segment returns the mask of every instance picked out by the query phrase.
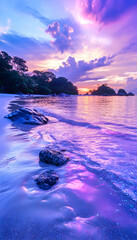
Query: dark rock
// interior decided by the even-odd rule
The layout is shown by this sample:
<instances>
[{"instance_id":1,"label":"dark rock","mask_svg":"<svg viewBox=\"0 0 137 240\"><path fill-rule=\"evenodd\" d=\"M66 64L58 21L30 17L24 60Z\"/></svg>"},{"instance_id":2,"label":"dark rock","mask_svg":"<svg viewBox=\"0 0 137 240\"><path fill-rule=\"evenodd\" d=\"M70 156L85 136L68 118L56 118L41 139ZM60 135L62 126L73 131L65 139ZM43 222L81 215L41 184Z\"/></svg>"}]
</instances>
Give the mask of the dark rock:
<instances>
[{"instance_id":1,"label":"dark rock","mask_svg":"<svg viewBox=\"0 0 137 240\"><path fill-rule=\"evenodd\" d=\"M39 175L38 175L34 177L34 181L36 182L39 187L40 188L44 190L48 190L49 189L57 182L59 178L58 177L55 173L54 170L49 170L51 171L45 171Z\"/></svg>"},{"instance_id":2,"label":"dark rock","mask_svg":"<svg viewBox=\"0 0 137 240\"><path fill-rule=\"evenodd\" d=\"M108 86L104 84L99 87L98 88L98 89L93 91L91 94L91 95L106 96L115 96L116 94L116 93L113 89Z\"/></svg>"},{"instance_id":3,"label":"dark rock","mask_svg":"<svg viewBox=\"0 0 137 240\"><path fill-rule=\"evenodd\" d=\"M41 150L41 152L39 154L40 161L44 162L48 164L51 164L59 166L64 164L69 161L69 158L62 153L64 152L54 150L47 148L43 150Z\"/></svg>"},{"instance_id":4,"label":"dark rock","mask_svg":"<svg viewBox=\"0 0 137 240\"><path fill-rule=\"evenodd\" d=\"M57 95L60 97L69 97L70 95L69 94L61 93Z\"/></svg>"},{"instance_id":5,"label":"dark rock","mask_svg":"<svg viewBox=\"0 0 137 240\"><path fill-rule=\"evenodd\" d=\"M39 125L46 124L48 122L48 118L44 116L44 115L40 113L36 110L32 110L27 108L20 108L19 110L15 110L15 111L4 117L10 119L13 121L17 121L20 122L24 124Z\"/></svg>"},{"instance_id":6,"label":"dark rock","mask_svg":"<svg viewBox=\"0 0 137 240\"><path fill-rule=\"evenodd\" d=\"M134 96L134 95L131 91L130 93L129 91L128 96Z\"/></svg>"},{"instance_id":7,"label":"dark rock","mask_svg":"<svg viewBox=\"0 0 137 240\"><path fill-rule=\"evenodd\" d=\"M119 89L118 92L118 96L127 96L127 92L123 89Z\"/></svg>"}]
</instances>

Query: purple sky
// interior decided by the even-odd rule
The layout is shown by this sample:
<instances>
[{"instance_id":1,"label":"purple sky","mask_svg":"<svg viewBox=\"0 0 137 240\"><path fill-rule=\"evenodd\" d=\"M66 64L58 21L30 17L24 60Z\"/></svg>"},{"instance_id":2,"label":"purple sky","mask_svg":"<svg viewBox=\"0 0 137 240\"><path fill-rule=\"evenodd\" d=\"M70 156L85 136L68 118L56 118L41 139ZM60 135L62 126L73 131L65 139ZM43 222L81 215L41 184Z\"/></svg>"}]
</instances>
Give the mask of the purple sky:
<instances>
[{"instance_id":1,"label":"purple sky","mask_svg":"<svg viewBox=\"0 0 137 240\"><path fill-rule=\"evenodd\" d=\"M40 70L52 70L58 76L63 76L74 82L80 88L95 88L98 84L107 83L116 89L120 87L124 87L129 91L134 90L137 94L137 5L137 0L55 0L9 0L1 0L0 17L0 50L6 51L12 56L17 56L22 57L28 62L29 72L35 69Z\"/></svg>"}]
</instances>

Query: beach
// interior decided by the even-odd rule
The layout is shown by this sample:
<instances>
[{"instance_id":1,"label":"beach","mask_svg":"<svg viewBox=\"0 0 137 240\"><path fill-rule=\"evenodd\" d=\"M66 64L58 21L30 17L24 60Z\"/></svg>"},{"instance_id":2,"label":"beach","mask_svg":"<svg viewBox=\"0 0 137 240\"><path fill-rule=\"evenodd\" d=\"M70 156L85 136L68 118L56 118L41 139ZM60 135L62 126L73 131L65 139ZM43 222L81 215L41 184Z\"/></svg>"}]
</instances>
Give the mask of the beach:
<instances>
[{"instance_id":1,"label":"beach","mask_svg":"<svg viewBox=\"0 0 137 240\"><path fill-rule=\"evenodd\" d=\"M137 114L136 108L137 104L137 97L105 97L83 96L58 97L28 96L20 96L0 94L1 111L0 114L1 134L0 189L0 240L30 240L34 239L41 240L67 240L71 239L76 240L137 240L137 176L137 165L136 161L137 155L136 145L137 141L137 124L136 120ZM27 107L31 109L36 109L45 115L49 118L49 123L42 126L32 126L13 123L9 120L3 117L19 107ZM70 159L68 163L60 167L54 166L39 162L39 151L45 147L50 147L57 150L65 150ZM45 170L53 170L59 175L59 181L50 190L44 191L37 186L34 180L34 176Z\"/></svg>"}]
</instances>

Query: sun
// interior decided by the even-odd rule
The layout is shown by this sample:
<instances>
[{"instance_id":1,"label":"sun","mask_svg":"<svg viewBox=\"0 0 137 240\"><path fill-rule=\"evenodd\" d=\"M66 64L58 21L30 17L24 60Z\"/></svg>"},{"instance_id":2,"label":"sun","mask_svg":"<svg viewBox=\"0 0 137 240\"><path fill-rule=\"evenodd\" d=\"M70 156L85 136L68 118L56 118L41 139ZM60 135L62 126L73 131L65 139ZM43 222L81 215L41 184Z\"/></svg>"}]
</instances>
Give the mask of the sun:
<instances>
[{"instance_id":1,"label":"sun","mask_svg":"<svg viewBox=\"0 0 137 240\"><path fill-rule=\"evenodd\" d=\"M92 21L83 17L82 15L78 14L76 17L78 22L82 25L90 25L88 24L92 25L94 23Z\"/></svg>"},{"instance_id":2,"label":"sun","mask_svg":"<svg viewBox=\"0 0 137 240\"><path fill-rule=\"evenodd\" d=\"M79 95L80 94L87 94L85 93L89 92L90 89L88 88L78 88Z\"/></svg>"}]
</instances>

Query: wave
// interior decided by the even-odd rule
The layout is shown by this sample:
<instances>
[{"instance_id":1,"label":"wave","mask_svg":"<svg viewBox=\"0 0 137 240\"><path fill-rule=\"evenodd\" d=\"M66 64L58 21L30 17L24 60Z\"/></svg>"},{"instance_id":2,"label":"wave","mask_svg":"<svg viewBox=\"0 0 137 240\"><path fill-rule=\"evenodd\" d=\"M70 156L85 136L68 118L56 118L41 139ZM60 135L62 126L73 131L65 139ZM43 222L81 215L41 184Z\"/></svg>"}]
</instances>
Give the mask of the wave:
<instances>
[{"instance_id":1,"label":"wave","mask_svg":"<svg viewBox=\"0 0 137 240\"><path fill-rule=\"evenodd\" d=\"M46 111L41 111L41 108L40 111L48 117L48 116L51 117L56 118L59 122L63 122L74 126L84 127L94 129L99 129L100 131L101 127L100 126L94 125L90 123L83 121L85 122L80 121L72 120L74 119L69 119L54 113L44 112Z\"/></svg>"}]
</instances>

